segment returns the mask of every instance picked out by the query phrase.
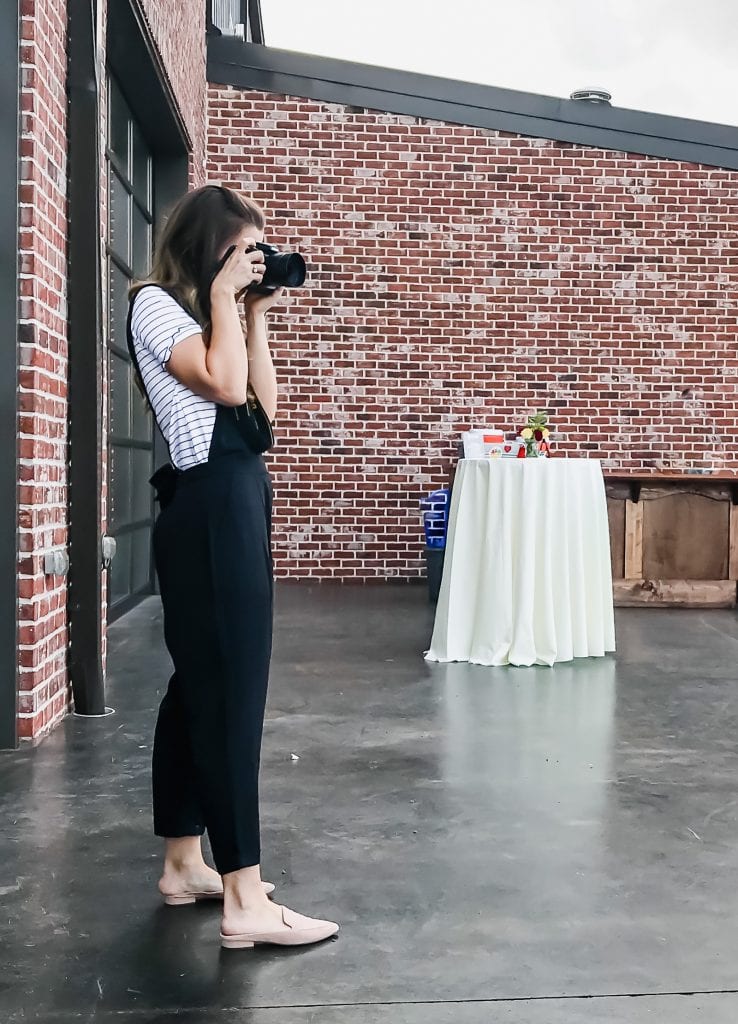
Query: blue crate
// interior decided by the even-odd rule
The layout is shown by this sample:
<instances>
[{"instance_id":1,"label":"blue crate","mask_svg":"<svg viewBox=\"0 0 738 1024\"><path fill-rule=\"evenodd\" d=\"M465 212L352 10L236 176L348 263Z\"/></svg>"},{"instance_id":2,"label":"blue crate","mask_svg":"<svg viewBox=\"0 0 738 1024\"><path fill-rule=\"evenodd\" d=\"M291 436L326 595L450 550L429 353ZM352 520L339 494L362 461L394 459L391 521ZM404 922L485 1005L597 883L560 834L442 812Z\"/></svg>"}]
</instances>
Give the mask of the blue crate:
<instances>
[{"instance_id":1,"label":"blue crate","mask_svg":"<svg viewBox=\"0 0 738 1024\"><path fill-rule=\"evenodd\" d=\"M440 489L420 500L420 505L423 512L423 521L427 547L441 549L445 547L447 533L450 502L450 489Z\"/></svg>"}]
</instances>

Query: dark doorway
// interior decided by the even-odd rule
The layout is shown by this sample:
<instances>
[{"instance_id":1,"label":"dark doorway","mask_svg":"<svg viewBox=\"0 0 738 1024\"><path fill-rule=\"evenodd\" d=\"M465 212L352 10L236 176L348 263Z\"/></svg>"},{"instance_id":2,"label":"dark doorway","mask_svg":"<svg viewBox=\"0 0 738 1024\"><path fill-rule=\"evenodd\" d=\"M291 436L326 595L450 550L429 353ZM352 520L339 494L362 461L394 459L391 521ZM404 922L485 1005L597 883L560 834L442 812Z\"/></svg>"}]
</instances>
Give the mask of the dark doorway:
<instances>
[{"instance_id":1,"label":"dark doorway","mask_svg":"<svg viewBox=\"0 0 738 1024\"><path fill-rule=\"evenodd\" d=\"M138 0L122 0L110 5L107 30L108 107L106 151L108 227L106 253L106 296L109 422L108 447L108 533L115 538L117 551L110 570L108 597L109 622L122 615L155 589L151 544L154 514L153 493L148 482L155 465L166 459L166 448L136 383L126 346L125 327L130 282L148 275L156 229L173 203L187 189L189 153L192 144Z\"/></svg>"},{"instance_id":2,"label":"dark doorway","mask_svg":"<svg viewBox=\"0 0 738 1024\"><path fill-rule=\"evenodd\" d=\"M109 383L109 534L116 539L117 552L111 568L109 594L109 616L112 621L154 590L151 554L151 534L154 513L151 488L148 482L153 472L154 432L152 416L137 386L126 343L127 293L132 280L145 277L150 269L154 215L153 204L153 154L115 79L111 76L108 82L108 143L106 151L108 165L107 324Z\"/></svg>"}]
</instances>

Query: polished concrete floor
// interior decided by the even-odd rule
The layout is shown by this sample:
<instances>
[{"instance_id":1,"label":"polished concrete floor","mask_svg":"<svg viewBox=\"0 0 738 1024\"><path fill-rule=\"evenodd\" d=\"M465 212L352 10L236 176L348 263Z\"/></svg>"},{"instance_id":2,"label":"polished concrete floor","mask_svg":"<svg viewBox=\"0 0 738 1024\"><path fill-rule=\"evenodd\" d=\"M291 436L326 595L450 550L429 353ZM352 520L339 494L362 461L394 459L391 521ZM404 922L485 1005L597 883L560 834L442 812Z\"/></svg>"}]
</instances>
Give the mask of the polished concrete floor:
<instances>
[{"instance_id":1,"label":"polished concrete floor","mask_svg":"<svg viewBox=\"0 0 738 1024\"><path fill-rule=\"evenodd\" d=\"M38 748L0 755L0 943L0 1021L232 1024L586 1024L647 1022L733 1024L738 1020L738 618L731 613L633 611L618 615L619 656L543 670L427 665L420 655L430 636L431 612L422 588L285 588L279 590L277 643L265 741L263 783L265 874L279 885L278 897L298 909L339 919L340 938L315 949L224 952L219 947L216 907L161 907L156 890L159 849L150 832L148 771L155 707L168 671L157 601L151 599L111 630L109 701L116 715L97 721L71 719Z\"/></svg>"}]
</instances>

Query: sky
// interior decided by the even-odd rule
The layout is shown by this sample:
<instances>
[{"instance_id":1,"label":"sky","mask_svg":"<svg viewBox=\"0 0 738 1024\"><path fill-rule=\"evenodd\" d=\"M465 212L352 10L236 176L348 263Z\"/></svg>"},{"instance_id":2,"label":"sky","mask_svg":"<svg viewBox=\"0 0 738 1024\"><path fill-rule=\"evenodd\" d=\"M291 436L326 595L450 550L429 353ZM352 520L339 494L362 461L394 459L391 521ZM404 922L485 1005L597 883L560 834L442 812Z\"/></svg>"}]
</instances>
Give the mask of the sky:
<instances>
[{"instance_id":1,"label":"sky","mask_svg":"<svg viewBox=\"0 0 738 1024\"><path fill-rule=\"evenodd\" d=\"M575 88L601 86L612 94L612 105L738 126L738 0L453 0L261 0L265 34L269 46L553 96L568 97Z\"/></svg>"}]
</instances>

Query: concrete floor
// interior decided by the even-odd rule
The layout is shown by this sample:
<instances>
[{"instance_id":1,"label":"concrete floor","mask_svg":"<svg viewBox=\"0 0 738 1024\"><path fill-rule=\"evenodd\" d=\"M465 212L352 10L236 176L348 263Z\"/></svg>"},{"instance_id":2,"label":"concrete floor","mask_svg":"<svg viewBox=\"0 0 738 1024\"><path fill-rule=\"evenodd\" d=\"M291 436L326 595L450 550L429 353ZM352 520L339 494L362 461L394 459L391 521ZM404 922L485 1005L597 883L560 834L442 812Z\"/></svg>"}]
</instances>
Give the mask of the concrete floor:
<instances>
[{"instance_id":1,"label":"concrete floor","mask_svg":"<svg viewBox=\"0 0 738 1024\"><path fill-rule=\"evenodd\" d=\"M38 749L0 755L0 940L5 950L0 978L0 1020L5 1024L23 1021L229 1024L580 1024L651 1022L733 1024L738 1020L738 691L738 618L731 613L633 611L619 614L619 655L548 670L426 665L421 656L431 630L431 612L422 588L287 587L279 590L277 643L265 741L263 785L265 876L278 883L278 898L297 909L335 917L344 926L339 938L321 947L295 951L222 952L216 907L166 908L157 899L158 844L150 834L148 770L155 708L168 671L156 599L147 602L111 630L109 701L117 714L99 721L70 720Z\"/></svg>"}]
</instances>

